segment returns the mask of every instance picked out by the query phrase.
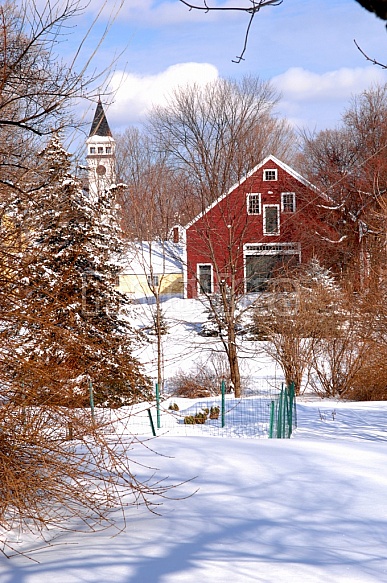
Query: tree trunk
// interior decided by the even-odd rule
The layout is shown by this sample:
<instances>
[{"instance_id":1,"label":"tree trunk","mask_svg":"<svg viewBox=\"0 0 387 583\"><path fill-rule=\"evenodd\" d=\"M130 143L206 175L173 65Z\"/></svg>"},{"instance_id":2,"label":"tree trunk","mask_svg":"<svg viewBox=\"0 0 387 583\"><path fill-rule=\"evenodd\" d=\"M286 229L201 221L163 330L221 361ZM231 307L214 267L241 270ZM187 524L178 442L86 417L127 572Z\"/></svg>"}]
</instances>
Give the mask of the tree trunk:
<instances>
[{"instance_id":1,"label":"tree trunk","mask_svg":"<svg viewBox=\"0 0 387 583\"><path fill-rule=\"evenodd\" d=\"M231 381L234 390L234 394L236 398L241 398L241 382L236 342L235 341L235 331L234 326L229 330L228 345L228 352L227 352L229 364Z\"/></svg>"}]
</instances>

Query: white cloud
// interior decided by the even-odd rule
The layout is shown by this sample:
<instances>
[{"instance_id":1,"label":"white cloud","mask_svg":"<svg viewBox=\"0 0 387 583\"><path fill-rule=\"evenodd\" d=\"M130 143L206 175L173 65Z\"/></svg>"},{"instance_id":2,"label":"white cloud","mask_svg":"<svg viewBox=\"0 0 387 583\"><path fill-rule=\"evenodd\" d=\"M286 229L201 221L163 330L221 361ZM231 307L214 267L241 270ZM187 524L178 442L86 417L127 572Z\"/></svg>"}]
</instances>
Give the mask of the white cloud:
<instances>
[{"instance_id":1,"label":"white cloud","mask_svg":"<svg viewBox=\"0 0 387 583\"><path fill-rule=\"evenodd\" d=\"M375 67L353 68L342 68L338 70L330 71L322 74L314 73L302 68L294 67L289 69L283 74L277 76L272 79L273 84L280 90L286 100L295 100L301 102L309 101L326 100L328 99L335 100L349 99L352 95L357 94L368 88L373 84L384 84L387 80L386 72L379 68Z\"/></svg>"},{"instance_id":2,"label":"white cloud","mask_svg":"<svg viewBox=\"0 0 387 583\"><path fill-rule=\"evenodd\" d=\"M141 120L153 105L160 105L166 102L170 93L179 86L184 86L190 83L204 84L216 79L219 75L216 67L207 63L181 63L169 67L164 71L156 75L144 76L119 72L115 73L110 84L115 96L114 102L110 107L108 112L109 122L114 127L123 127Z\"/></svg>"},{"instance_id":3,"label":"white cloud","mask_svg":"<svg viewBox=\"0 0 387 583\"><path fill-rule=\"evenodd\" d=\"M282 94L282 99L278 108L280 115L285 118L293 125L298 128L307 127L312 130L336 126L345 110L349 105L352 97L377 84L383 84L387 82L387 72L374 66L359 68L342 68L320 74L312 72L303 68L290 68L284 73L273 78L272 83Z\"/></svg>"}]
</instances>

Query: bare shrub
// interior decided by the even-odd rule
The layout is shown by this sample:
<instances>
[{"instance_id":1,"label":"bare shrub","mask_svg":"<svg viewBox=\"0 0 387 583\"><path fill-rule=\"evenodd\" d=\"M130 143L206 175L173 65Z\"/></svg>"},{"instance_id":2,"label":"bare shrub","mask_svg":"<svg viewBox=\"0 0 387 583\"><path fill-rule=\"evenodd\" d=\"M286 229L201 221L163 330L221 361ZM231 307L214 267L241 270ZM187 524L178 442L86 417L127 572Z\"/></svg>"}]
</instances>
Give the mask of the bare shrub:
<instances>
[{"instance_id":1,"label":"bare shrub","mask_svg":"<svg viewBox=\"0 0 387 583\"><path fill-rule=\"evenodd\" d=\"M0 409L0 426L8 430L0 432L0 529L1 551L6 555L21 551L14 548L10 540L15 532L29 532L40 535L46 540L59 529L88 530L97 530L115 525L111 510L120 510L123 515L126 505L143 503L151 510L156 508L161 500L157 495L164 496L170 487L155 482L143 484L131 470L134 463L128 454L133 444L133 439L127 440L127 434L118 430L118 425L125 426L127 414L122 410L115 412L115 421L108 420L103 411L98 411L95 420L86 410L49 407L22 407L7 402Z\"/></svg>"},{"instance_id":2,"label":"bare shrub","mask_svg":"<svg viewBox=\"0 0 387 583\"><path fill-rule=\"evenodd\" d=\"M333 334L318 338L313 343L311 361L312 373L310 377L310 385L318 394L325 397L346 398L368 398L373 394L386 394L386 384L383 380L383 371L387 370L385 363L386 347L383 337L383 332L380 328L380 305L376 300L376 296L371 296L368 291L362 294L354 294L349 291L342 296L340 309L339 326L335 329Z\"/></svg>"},{"instance_id":3,"label":"bare shrub","mask_svg":"<svg viewBox=\"0 0 387 583\"><path fill-rule=\"evenodd\" d=\"M222 354L215 353L205 362L199 362L193 369L186 371L181 370L168 381L168 386L171 393L175 396L191 398L203 398L220 394L222 380L226 381L226 386L230 387L230 374L229 376L226 357Z\"/></svg>"},{"instance_id":4,"label":"bare shrub","mask_svg":"<svg viewBox=\"0 0 387 583\"><path fill-rule=\"evenodd\" d=\"M386 348L379 345L372 350L368 351L365 361L362 367L355 376L353 380L352 385L348 391L347 398L358 401L368 401L387 400L387 352Z\"/></svg>"},{"instance_id":5,"label":"bare shrub","mask_svg":"<svg viewBox=\"0 0 387 583\"><path fill-rule=\"evenodd\" d=\"M309 379L310 385L315 392L323 397L331 397L348 398L355 379L361 372L370 349L370 343L366 340L359 338L357 334L353 331L345 331L342 336L320 339L313 344L312 359L312 372Z\"/></svg>"},{"instance_id":6,"label":"bare shrub","mask_svg":"<svg viewBox=\"0 0 387 583\"><path fill-rule=\"evenodd\" d=\"M267 293L256 302L253 314L253 331L259 340L265 340L264 349L282 368L287 384L294 383L296 394L300 393L303 379L310 367L316 344L321 347L330 344L331 339L339 335L343 311L341 293L329 271L323 268L317 259L312 259L308 265L290 277L273 279Z\"/></svg>"}]
</instances>

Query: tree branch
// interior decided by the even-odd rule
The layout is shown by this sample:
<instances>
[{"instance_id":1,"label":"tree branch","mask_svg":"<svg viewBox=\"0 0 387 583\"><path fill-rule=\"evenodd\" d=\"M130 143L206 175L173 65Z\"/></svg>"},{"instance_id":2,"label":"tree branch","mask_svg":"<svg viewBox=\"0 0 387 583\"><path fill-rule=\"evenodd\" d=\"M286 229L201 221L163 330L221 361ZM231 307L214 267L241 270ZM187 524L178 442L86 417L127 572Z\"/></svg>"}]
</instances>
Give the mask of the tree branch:
<instances>
[{"instance_id":1,"label":"tree branch","mask_svg":"<svg viewBox=\"0 0 387 583\"><path fill-rule=\"evenodd\" d=\"M243 60L247 47L249 35L253 19L262 7L269 6L277 6L282 4L283 0L248 0L248 6L226 6L222 7L218 6L210 6L207 4L207 0L203 0L203 5L194 4L186 0L180 0L180 2L187 6L191 10L199 10L207 13L211 11L239 11L248 13L250 16L249 22L246 30L243 48L241 53L233 62L238 64Z\"/></svg>"},{"instance_id":2,"label":"tree branch","mask_svg":"<svg viewBox=\"0 0 387 583\"><path fill-rule=\"evenodd\" d=\"M379 66L384 69L387 69L387 65L377 61L376 60L369 57L360 47L357 43L355 39L354 38L354 42L357 48L366 59L375 65Z\"/></svg>"}]
</instances>

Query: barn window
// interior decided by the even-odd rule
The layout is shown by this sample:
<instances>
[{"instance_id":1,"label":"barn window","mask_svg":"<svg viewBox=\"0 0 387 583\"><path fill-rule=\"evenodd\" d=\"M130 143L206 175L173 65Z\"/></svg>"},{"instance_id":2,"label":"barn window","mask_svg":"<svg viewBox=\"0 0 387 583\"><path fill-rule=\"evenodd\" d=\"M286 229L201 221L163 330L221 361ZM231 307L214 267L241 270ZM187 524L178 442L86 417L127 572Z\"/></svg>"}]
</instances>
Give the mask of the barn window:
<instances>
[{"instance_id":1,"label":"barn window","mask_svg":"<svg viewBox=\"0 0 387 583\"><path fill-rule=\"evenodd\" d=\"M282 212L295 212L296 208L295 207L295 193L293 192L283 192L285 193L281 193L281 208Z\"/></svg>"},{"instance_id":2,"label":"barn window","mask_svg":"<svg viewBox=\"0 0 387 583\"><path fill-rule=\"evenodd\" d=\"M257 292L266 290L270 279L286 274L300 263L301 257L301 248L299 243L256 243L244 245L245 280L246 292Z\"/></svg>"},{"instance_id":3,"label":"barn window","mask_svg":"<svg viewBox=\"0 0 387 583\"><path fill-rule=\"evenodd\" d=\"M261 214L261 194L259 193L251 193L247 195L247 211L249 215L256 215Z\"/></svg>"},{"instance_id":4,"label":"barn window","mask_svg":"<svg viewBox=\"0 0 387 583\"><path fill-rule=\"evenodd\" d=\"M279 205L264 205L263 210L264 211L263 218L263 231L264 235L279 235Z\"/></svg>"},{"instance_id":5,"label":"barn window","mask_svg":"<svg viewBox=\"0 0 387 583\"><path fill-rule=\"evenodd\" d=\"M90 154L95 154L96 152L96 148L92 146L90 148Z\"/></svg>"},{"instance_id":6,"label":"barn window","mask_svg":"<svg viewBox=\"0 0 387 583\"><path fill-rule=\"evenodd\" d=\"M213 290L212 279L212 266L209 264L199 264L197 267L198 286L199 290L198 290L200 294L211 294Z\"/></svg>"},{"instance_id":7,"label":"barn window","mask_svg":"<svg viewBox=\"0 0 387 583\"><path fill-rule=\"evenodd\" d=\"M108 154L111 154L112 150L112 148L110 147L106 147L105 151L107 155Z\"/></svg>"},{"instance_id":8,"label":"barn window","mask_svg":"<svg viewBox=\"0 0 387 583\"><path fill-rule=\"evenodd\" d=\"M277 169L265 169L263 172L263 180L266 181L277 181Z\"/></svg>"},{"instance_id":9,"label":"barn window","mask_svg":"<svg viewBox=\"0 0 387 583\"><path fill-rule=\"evenodd\" d=\"M98 147L98 154L103 154L104 152L104 151L103 147Z\"/></svg>"}]
</instances>

